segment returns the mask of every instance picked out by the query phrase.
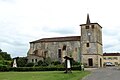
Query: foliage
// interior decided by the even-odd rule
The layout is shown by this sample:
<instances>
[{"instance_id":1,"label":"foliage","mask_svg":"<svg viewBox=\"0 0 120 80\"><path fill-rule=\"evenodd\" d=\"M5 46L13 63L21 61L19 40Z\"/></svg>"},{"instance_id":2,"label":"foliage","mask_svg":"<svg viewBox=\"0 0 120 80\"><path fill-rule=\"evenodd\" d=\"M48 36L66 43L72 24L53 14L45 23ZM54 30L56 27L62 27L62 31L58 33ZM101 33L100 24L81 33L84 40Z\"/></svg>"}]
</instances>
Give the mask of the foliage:
<instances>
[{"instance_id":1,"label":"foliage","mask_svg":"<svg viewBox=\"0 0 120 80\"><path fill-rule=\"evenodd\" d=\"M2 52L1 48L0 51L1 52Z\"/></svg>"},{"instance_id":2,"label":"foliage","mask_svg":"<svg viewBox=\"0 0 120 80\"><path fill-rule=\"evenodd\" d=\"M43 62L44 61L40 60L38 62L38 66L42 66Z\"/></svg>"},{"instance_id":3,"label":"foliage","mask_svg":"<svg viewBox=\"0 0 120 80\"><path fill-rule=\"evenodd\" d=\"M7 54L7 52L2 52L1 48L0 50L0 57L1 55L3 59L6 60L11 60L11 58L10 54Z\"/></svg>"},{"instance_id":4,"label":"foliage","mask_svg":"<svg viewBox=\"0 0 120 80\"><path fill-rule=\"evenodd\" d=\"M3 52L0 48L0 66L4 67L2 66L9 66L7 67L11 66L11 58L10 54L7 54L7 52Z\"/></svg>"},{"instance_id":5,"label":"foliage","mask_svg":"<svg viewBox=\"0 0 120 80\"><path fill-rule=\"evenodd\" d=\"M32 66L28 67L16 67L18 68L10 67L5 66L7 67L2 67L4 66L3 64L1 68L0 66L0 71L64 71L66 69L64 67L60 66L51 66L53 67L49 66L43 67L44 66L38 67L30 67ZM72 70L81 70L81 68L79 67L72 67Z\"/></svg>"},{"instance_id":6,"label":"foliage","mask_svg":"<svg viewBox=\"0 0 120 80\"><path fill-rule=\"evenodd\" d=\"M81 80L81 78L82 78L90 73L91 72L83 71L85 72L81 71L74 71L73 73L69 74L64 74L63 72L57 71L47 71L43 72L8 72L0 73L0 80Z\"/></svg>"},{"instance_id":7,"label":"foliage","mask_svg":"<svg viewBox=\"0 0 120 80\"><path fill-rule=\"evenodd\" d=\"M34 63L28 63L27 62L26 67L33 67L34 65Z\"/></svg>"},{"instance_id":8,"label":"foliage","mask_svg":"<svg viewBox=\"0 0 120 80\"><path fill-rule=\"evenodd\" d=\"M59 61L54 61L50 64L56 65L60 65L62 63Z\"/></svg>"},{"instance_id":9,"label":"foliage","mask_svg":"<svg viewBox=\"0 0 120 80\"><path fill-rule=\"evenodd\" d=\"M0 65L2 65L10 67L11 66L11 62L13 61L4 60L0 60Z\"/></svg>"},{"instance_id":10,"label":"foliage","mask_svg":"<svg viewBox=\"0 0 120 80\"><path fill-rule=\"evenodd\" d=\"M27 57L17 57L17 66L20 67L25 67L27 63Z\"/></svg>"},{"instance_id":11,"label":"foliage","mask_svg":"<svg viewBox=\"0 0 120 80\"><path fill-rule=\"evenodd\" d=\"M80 63L75 61L76 60L72 60L71 62L72 66L74 66L78 65L79 67Z\"/></svg>"},{"instance_id":12,"label":"foliage","mask_svg":"<svg viewBox=\"0 0 120 80\"><path fill-rule=\"evenodd\" d=\"M0 60L4 60L4 59L0 54Z\"/></svg>"},{"instance_id":13,"label":"foliage","mask_svg":"<svg viewBox=\"0 0 120 80\"><path fill-rule=\"evenodd\" d=\"M51 59L52 58L48 57L43 61L43 66L47 66L51 64Z\"/></svg>"},{"instance_id":14,"label":"foliage","mask_svg":"<svg viewBox=\"0 0 120 80\"><path fill-rule=\"evenodd\" d=\"M49 66L51 63L51 58L49 56L48 58L46 58L42 61L43 60L38 61L37 65L38 64L37 66Z\"/></svg>"}]
</instances>

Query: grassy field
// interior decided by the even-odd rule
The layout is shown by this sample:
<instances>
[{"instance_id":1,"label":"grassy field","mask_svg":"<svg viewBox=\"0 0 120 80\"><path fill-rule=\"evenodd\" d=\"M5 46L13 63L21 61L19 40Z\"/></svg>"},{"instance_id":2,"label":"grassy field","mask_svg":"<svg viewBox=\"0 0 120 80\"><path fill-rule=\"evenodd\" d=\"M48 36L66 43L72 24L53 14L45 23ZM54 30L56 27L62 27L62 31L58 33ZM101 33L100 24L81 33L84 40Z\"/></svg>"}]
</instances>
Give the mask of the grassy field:
<instances>
[{"instance_id":1,"label":"grassy field","mask_svg":"<svg viewBox=\"0 0 120 80\"><path fill-rule=\"evenodd\" d=\"M81 80L81 78L82 78L88 74L91 72L87 72L85 71L86 72L80 71L72 71L74 72L67 74L65 74L61 71L49 71L45 72L0 72L0 80Z\"/></svg>"}]
</instances>

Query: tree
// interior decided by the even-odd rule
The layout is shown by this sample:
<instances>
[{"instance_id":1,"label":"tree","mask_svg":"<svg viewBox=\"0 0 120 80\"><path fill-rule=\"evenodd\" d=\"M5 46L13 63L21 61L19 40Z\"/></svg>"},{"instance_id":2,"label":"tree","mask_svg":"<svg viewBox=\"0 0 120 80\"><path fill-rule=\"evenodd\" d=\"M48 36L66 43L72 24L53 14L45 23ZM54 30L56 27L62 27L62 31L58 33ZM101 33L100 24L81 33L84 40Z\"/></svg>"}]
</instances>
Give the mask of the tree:
<instances>
[{"instance_id":1,"label":"tree","mask_svg":"<svg viewBox=\"0 0 120 80\"><path fill-rule=\"evenodd\" d=\"M27 62L26 67L33 67L34 65L34 63L28 63Z\"/></svg>"},{"instance_id":2,"label":"tree","mask_svg":"<svg viewBox=\"0 0 120 80\"><path fill-rule=\"evenodd\" d=\"M0 60L4 60L2 56L0 54Z\"/></svg>"},{"instance_id":3,"label":"tree","mask_svg":"<svg viewBox=\"0 0 120 80\"><path fill-rule=\"evenodd\" d=\"M11 60L11 58L10 54L6 53L8 52L3 52L0 48L0 57L1 55L3 59L6 60Z\"/></svg>"},{"instance_id":4,"label":"tree","mask_svg":"<svg viewBox=\"0 0 120 80\"><path fill-rule=\"evenodd\" d=\"M1 52L2 52L1 48L0 51Z\"/></svg>"},{"instance_id":5,"label":"tree","mask_svg":"<svg viewBox=\"0 0 120 80\"><path fill-rule=\"evenodd\" d=\"M51 64L51 59L52 58L48 57L46 58L42 61L43 60L38 61L38 66L47 66Z\"/></svg>"},{"instance_id":6,"label":"tree","mask_svg":"<svg viewBox=\"0 0 120 80\"><path fill-rule=\"evenodd\" d=\"M44 64L45 63L48 65L52 64L51 63L51 59L52 58L48 57L44 60Z\"/></svg>"},{"instance_id":7,"label":"tree","mask_svg":"<svg viewBox=\"0 0 120 80\"><path fill-rule=\"evenodd\" d=\"M25 67L27 63L27 57L17 57L17 66L20 67Z\"/></svg>"},{"instance_id":8,"label":"tree","mask_svg":"<svg viewBox=\"0 0 120 80\"><path fill-rule=\"evenodd\" d=\"M38 66L42 66L43 62L44 61L40 60L38 62Z\"/></svg>"}]
</instances>

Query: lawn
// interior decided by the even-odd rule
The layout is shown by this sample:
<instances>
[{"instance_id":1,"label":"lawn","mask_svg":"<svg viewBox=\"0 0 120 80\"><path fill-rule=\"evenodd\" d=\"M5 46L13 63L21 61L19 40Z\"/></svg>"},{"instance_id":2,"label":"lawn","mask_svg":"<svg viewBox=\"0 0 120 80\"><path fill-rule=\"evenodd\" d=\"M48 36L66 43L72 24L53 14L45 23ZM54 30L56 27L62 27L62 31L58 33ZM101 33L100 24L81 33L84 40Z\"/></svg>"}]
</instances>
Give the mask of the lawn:
<instances>
[{"instance_id":1,"label":"lawn","mask_svg":"<svg viewBox=\"0 0 120 80\"><path fill-rule=\"evenodd\" d=\"M81 78L82 78L88 74L91 72L81 71L73 71L72 73L66 74L65 74L61 71L47 71L45 72L0 72L0 80L81 80Z\"/></svg>"}]
</instances>

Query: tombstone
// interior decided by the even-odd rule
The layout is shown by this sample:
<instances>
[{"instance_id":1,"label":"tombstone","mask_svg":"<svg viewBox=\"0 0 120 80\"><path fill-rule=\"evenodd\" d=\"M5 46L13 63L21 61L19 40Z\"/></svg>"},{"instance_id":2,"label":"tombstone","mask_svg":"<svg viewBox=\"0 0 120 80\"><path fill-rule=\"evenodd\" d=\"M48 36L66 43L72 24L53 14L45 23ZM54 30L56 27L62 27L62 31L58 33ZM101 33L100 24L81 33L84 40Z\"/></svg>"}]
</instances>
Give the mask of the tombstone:
<instances>
[{"instance_id":1,"label":"tombstone","mask_svg":"<svg viewBox=\"0 0 120 80\"><path fill-rule=\"evenodd\" d=\"M17 67L16 57L15 59L14 57L13 62L13 67Z\"/></svg>"},{"instance_id":2,"label":"tombstone","mask_svg":"<svg viewBox=\"0 0 120 80\"><path fill-rule=\"evenodd\" d=\"M71 73L71 62L72 58L67 56L64 57L65 61L65 72L63 73Z\"/></svg>"}]
</instances>

